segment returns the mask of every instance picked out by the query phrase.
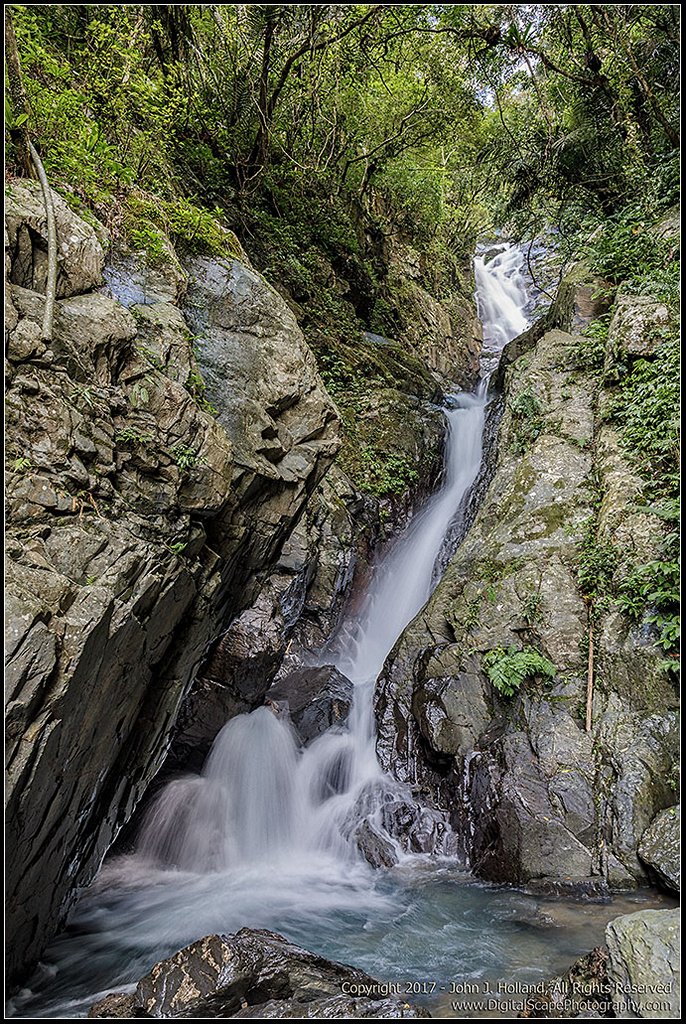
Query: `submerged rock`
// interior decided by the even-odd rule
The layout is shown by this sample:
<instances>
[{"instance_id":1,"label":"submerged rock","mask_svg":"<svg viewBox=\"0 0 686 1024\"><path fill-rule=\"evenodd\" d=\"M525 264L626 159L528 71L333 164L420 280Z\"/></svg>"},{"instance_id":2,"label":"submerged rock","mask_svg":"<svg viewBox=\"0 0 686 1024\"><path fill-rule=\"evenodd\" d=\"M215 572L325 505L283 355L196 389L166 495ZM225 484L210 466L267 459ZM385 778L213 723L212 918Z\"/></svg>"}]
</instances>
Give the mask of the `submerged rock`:
<instances>
[{"instance_id":1,"label":"submerged rock","mask_svg":"<svg viewBox=\"0 0 686 1024\"><path fill-rule=\"evenodd\" d=\"M614 1017L612 1001L612 988L608 975L608 950L604 947L597 947L577 960L566 972L538 985L535 994L526 999L526 1007L517 1017L525 1019L585 1018L592 1017L603 1018Z\"/></svg>"},{"instance_id":2,"label":"submerged rock","mask_svg":"<svg viewBox=\"0 0 686 1024\"><path fill-rule=\"evenodd\" d=\"M134 1006L131 1015L157 1018L196 1017L210 1018L240 1017L251 1018L330 1017L334 1018L375 1017L394 1017L425 1018L431 1016L425 1009L409 1006L400 999L388 998L394 987L378 982L360 970L327 960L302 948L271 932L245 928L233 935L213 935L205 937L158 964L139 983L133 996L109 996L90 1009L89 1018L112 1016L112 1006Z\"/></svg>"},{"instance_id":3,"label":"submerged rock","mask_svg":"<svg viewBox=\"0 0 686 1024\"><path fill-rule=\"evenodd\" d=\"M618 917L608 924L605 935L607 945L599 947L581 957L564 973L536 986L535 994L527 998L525 1009L517 1015L521 1018L539 1019L576 1018L672 1019L680 1017L680 942L679 911L649 910Z\"/></svg>"}]
</instances>

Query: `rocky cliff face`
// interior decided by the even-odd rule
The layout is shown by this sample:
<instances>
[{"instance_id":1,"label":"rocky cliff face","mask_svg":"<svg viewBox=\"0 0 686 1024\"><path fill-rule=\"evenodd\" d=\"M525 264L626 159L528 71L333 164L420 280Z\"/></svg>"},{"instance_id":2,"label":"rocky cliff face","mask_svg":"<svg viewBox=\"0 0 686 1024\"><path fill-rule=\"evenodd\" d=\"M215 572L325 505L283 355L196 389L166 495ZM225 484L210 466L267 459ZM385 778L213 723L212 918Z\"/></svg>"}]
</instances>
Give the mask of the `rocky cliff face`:
<instances>
[{"instance_id":1,"label":"rocky cliff face","mask_svg":"<svg viewBox=\"0 0 686 1024\"><path fill-rule=\"evenodd\" d=\"M588 642L588 610L578 584L580 539L593 521L598 539L611 539L619 552L614 575L655 556L660 524L633 505L643 483L631 469L614 430L598 414L604 398L597 377L589 377L578 354L580 337L551 329L535 344L535 331L526 340L516 339L504 361L505 410L500 428L495 473L474 522L430 601L401 637L389 657L377 687L378 752L383 766L437 807L448 808L474 870L488 879L528 884L548 892L571 887L583 892L646 882L647 874L636 853L640 838L657 811L675 802L667 777L678 755L676 696L655 637L646 623L634 626L611 601L596 625L593 729L586 733L584 723ZM554 682L531 676L518 695L506 698L491 684L484 660L533 647L555 665ZM620 303L610 334L608 360L622 347L628 313ZM628 342L642 352L636 317Z\"/></svg>"},{"instance_id":2,"label":"rocky cliff face","mask_svg":"<svg viewBox=\"0 0 686 1024\"><path fill-rule=\"evenodd\" d=\"M7 366L8 830L8 932L12 935L9 968L15 978L34 960L67 911L76 889L90 881L109 845L163 761L176 713L208 644L255 595L253 580L276 561L339 446L339 419L290 310L247 261L236 244L230 259L192 265L191 294L205 322L196 339L177 304L187 287L187 274L168 247L160 264L151 267L139 253L108 275L110 295L101 287L104 259L101 236L57 197L60 276L52 342L40 340L45 272L45 225L37 186L18 182L9 188L6 242L8 362Z\"/></svg>"},{"instance_id":3,"label":"rocky cliff face","mask_svg":"<svg viewBox=\"0 0 686 1024\"><path fill-rule=\"evenodd\" d=\"M397 336L403 339L404 344L443 380L464 390L471 390L477 382L479 374L479 360L482 344L482 329L472 297L475 284L471 259L461 267L460 280L441 280L440 299L427 288L427 259L411 246L397 238L392 237L387 244L388 275L386 281L388 301L388 315L396 324ZM434 274L440 273L439 268L431 268Z\"/></svg>"}]
</instances>

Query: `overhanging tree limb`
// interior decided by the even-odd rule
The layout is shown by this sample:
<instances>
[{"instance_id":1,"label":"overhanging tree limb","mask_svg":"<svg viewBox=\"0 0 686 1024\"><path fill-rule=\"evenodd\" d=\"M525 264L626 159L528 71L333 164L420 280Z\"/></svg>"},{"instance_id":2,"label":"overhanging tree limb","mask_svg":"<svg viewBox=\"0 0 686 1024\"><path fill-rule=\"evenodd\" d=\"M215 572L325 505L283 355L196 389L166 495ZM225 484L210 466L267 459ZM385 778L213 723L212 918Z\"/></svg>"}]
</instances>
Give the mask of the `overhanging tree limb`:
<instances>
[{"instance_id":1,"label":"overhanging tree limb","mask_svg":"<svg viewBox=\"0 0 686 1024\"><path fill-rule=\"evenodd\" d=\"M663 111L661 106L655 94L651 88L637 61L629 40L609 16L607 11L598 5L592 5L593 10L597 10L604 20L610 35L621 48L626 56L637 80L665 133L675 149L680 149L680 138L679 134L670 123Z\"/></svg>"},{"instance_id":2,"label":"overhanging tree limb","mask_svg":"<svg viewBox=\"0 0 686 1024\"><path fill-rule=\"evenodd\" d=\"M318 20L313 21L311 32L308 37L286 60L274 86L268 95L267 82L273 37L276 26L274 19L269 19L265 29L259 99L258 103L259 129L248 162L251 167L258 162L266 147L266 141L278 100L297 61L306 54L311 54L329 47L369 21L385 5L375 5L368 12L333 35L323 38L316 42L314 36L318 28Z\"/></svg>"}]
</instances>

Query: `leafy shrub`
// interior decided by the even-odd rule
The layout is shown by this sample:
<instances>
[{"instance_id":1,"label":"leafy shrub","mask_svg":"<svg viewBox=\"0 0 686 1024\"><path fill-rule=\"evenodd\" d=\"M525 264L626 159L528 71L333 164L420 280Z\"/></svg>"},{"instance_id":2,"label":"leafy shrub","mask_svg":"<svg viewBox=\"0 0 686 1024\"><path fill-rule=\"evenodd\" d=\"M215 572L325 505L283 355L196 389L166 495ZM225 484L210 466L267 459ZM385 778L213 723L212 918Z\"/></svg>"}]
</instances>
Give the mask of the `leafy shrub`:
<instances>
[{"instance_id":1,"label":"leafy shrub","mask_svg":"<svg viewBox=\"0 0 686 1024\"><path fill-rule=\"evenodd\" d=\"M658 642L667 653L677 648L680 634L680 537L678 529L679 515L679 502L674 499L661 506L650 506L646 510L674 524L663 540L660 553L662 557L635 568L622 583L619 599L620 606L636 620L640 617L647 606L650 610L649 621L656 626L660 634Z\"/></svg>"},{"instance_id":2,"label":"leafy shrub","mask_svg":"<svg viewBox=\"0 0 686 1024\"><path fill-rule=\"evenodd\" d=\"M639 294L650 294L669 302L678 302L679 288L679 249L674 240L658 237L649 230L645 222L632 213L624 213L608 219L603 230L593 240L590 260L592 270L614 282L626 282L631 290Z\"/></svg>"},{"instance_id":3,"label":"leafy shrub","mask_svg":"<svg viewBox=\"0 0 686 1024\"><path fill-rule=\"evenodd\" d=\"M125 204L125 223L127 236L135 246L144 249L154 264L164 256L164 234L168 237L176 250L182 254L213 256L217 258L237 255L239 246L232 232L223 227L220 222L224 215L222 210L217 208L211 213L187 198L169 200L137 189L130 189Z\"/></svg>"},{"instance_id":4,"label":"leafy shrub","mask_svg":"<svg viewBox=\"0 0 686 1024\"><path fill-rule=\"evenodd\" d=\"M587 372L601 369L604 364L606 347L612 313L608 313L591 322L585 329L573 353L574 364L579 368Z\"/></svg>"},{"instance_id":5,"label":"leafy shrub","mask_svg":"<svg viewBox=\"0 0 686 1024\"><path fill-rule=\"evenodd\" d=\"M550 681L554 679L556 673L554 664L533 647L519 651L512 645L506 650L501 647L490 650L484 655L483 664L491 684L504 696L513 696L521 686L525 679L535 676L546 676Z\"/></svg>"},{"instance_id":6,"label":"leafy shrub","mask_svg":"<svg viewBox=\"0 0 686 1024\"><path fill-rule=\"evenodd\" d=\"M582 595L589 600L606 597L612 590L614 573L617 566L618 556L616 549L610 540L599 540L597 534L598 524L596 512L583 523L583 532L576 566L577 584Z\"/></svg>"},{"instance_id":7,"label":"leafy shrub","mask_svg":"<svg viewBox=\"0 0 686 1024\"><path fill-rule=\"evenodd\" d=\"M542 416L542 408L538 398L529 387L515 397L510 406L514 431L514 436L511 442L511 449L516 454L521 454L528 450L543 430L544 422Z\"/></svg>"},{"instance_id":8,"label":"leafy shrub","mask_svg":"<svg viewBox=\"0 0 686 1024\"><path fill-rule=\"evenodd\" d=\"M612 414L621 426L623 442L649 480L656 481L659 486L673 492L678 489L679 458L679 438L680 352L678 339L670 339L657 349L653 360L638 360L623 383L612 407Z\"/></svg>"},{"instance_id":9,"label":"leafy shrub","mask_svg":"<svg viewBox=\"0 0 686 1024\"><path fill-rule=\"evenodd\" d=\"M383 451L376 450L365 445L361 450L360 455L364 477L368 490L380 497L403 494L405 490L417 484L419 477L419 472L404 453Z\"/></svg>"},{"instance_id":10,"label":"leafy shrub","mask_svg":"<svg viewBox=\"0 0 686 1024\"><path fill-rule=\"evenodd\" d=\"M135 445L147 446L153 444L153 439L150 434L142 433L132 427L128 427L115 432L115 440L118 445L126 446L131 445Z\"/></svg>"},{"instance_id":11,"label":"leafy shrub","mask_svg":"<svg viewBox=\"0 0 686 1024\"><path fill-rule=\"evenodd\" d=\"M205 461L204 457L199 454L198 451L180 442L171 448L170 453L173 460L181 470L186 470L194 467Z\"/></svg>"}]
</instances>

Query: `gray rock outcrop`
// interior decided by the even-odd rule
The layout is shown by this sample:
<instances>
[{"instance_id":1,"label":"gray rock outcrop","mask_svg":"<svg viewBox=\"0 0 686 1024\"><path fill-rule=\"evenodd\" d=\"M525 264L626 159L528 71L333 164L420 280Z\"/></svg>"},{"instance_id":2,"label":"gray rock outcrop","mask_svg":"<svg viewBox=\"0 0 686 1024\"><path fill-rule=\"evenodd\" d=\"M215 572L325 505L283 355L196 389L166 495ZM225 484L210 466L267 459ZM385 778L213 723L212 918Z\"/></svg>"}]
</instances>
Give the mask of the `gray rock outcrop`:
<instances>
[{"instance_id":1,"label":"gray rock outcrop","mask_svg":"<svg viewBox=\"0 0 686 1024\"><path fill-rule=\"evenodd\" d=\"M616 918L606 928L606 941L609 952L608 975L616 1017L659 1019L680 1017L680 915L678 910L647 910Z\"/></svg>"},{"instance_id":2,"label":"gray rock outcrop","mask_svg":"<svg viewBox=\"0 0 686 1024\"><path fill-rule=\"evenodd\" d=\"M5 223L7 235L6 244L11 263L9 279L12 283L36 292L44 293L47 277L47 223L42 189L38 181L21 180L7 186ZM105 257L104 249L94 227L75 215L66 201L57 193L52 191L58 245L56 295L59 298L87 293L101 284Z\"/></svg>"},{"instance_id":3,"label":"gray rock outcrop","mask_svg":"<svg viewBox=\"0 0 686 1024\"><path fill-rule=\"evenodd\" d=\"M665 331L675 326L673 314L667 305L648 295L635 295L629 290L619 288L609 329L604 368L606 376L612 378L616 372L615 368L618 364L631 366L638 358L651 358L664 339Z\"/></svg>"},{"instance_id":4,"label":"gray rock outcrop","mask_svg":"<svg viewBox=\"0 0 686 1024\"><path fill-rule=\"evenodd\" d=\"M657 815L643 834L638 849L639 857L655 875L660 885L669 890L680 892L680 858L681 852L680 805L671 807Z\"/></svg>"},{"instance_id":5,"label":"gray rock outcrop","mask_svg":"<svg viewBox=\"0 0 686 1024\"><path fill-rule=\"evenodd\" d=\"M34 186L13 185L8 193L6 267L9 280L7 396L7 575L8 685L7 886L10 977L17 978L34 961L68 909L76 889L88 882L164 758L177 711L210 642L257 597L253 580L274 563L340 445L338 417L290 309L257 273L236 259L202 265L208 281L202 296L212 317L195 340L173 299L183 290L177 284L151 302L126 307L110 296L90 290L102 284L102 248L95 231L59 200L60 288L52 343L41 343L43 227ZM165 279L178 280L176 262Z\"/></svg>"},{"instance_id":6,"label":"gray rock outcrop","mask_svg":"<svg viewBox=\"0 0 686 1024\"><path fill-rule=\"evenodd\" d=\"M267 691L266 700L289 715L298 736L303 744L307 744L335 725L341 726L345 723L352 704L354 688L352 682L332 665L299 669L285 675Z\"/></svg>"},{"instance_id":7,"label":"gray rock outcrop","mask_svg":"<svg viewBox=\"0 0 686 1024\"><path fill-rule=\"evenodd\" d=\"M617 544L616 577L620 580L630 564L656 556L660 525L633 506L641 485L609 427L597 423L598 385L578 363L579 336L549 329L525 355L520 352L505 370L505 410L500 426L495 473L470 529L429 602L397 642L378 681L375 702L380 760L399 780L414 787L431 806L448 811L474 869L486 878L588 895L601 894L605 885L622 887L646 883L648 876L636 853L641 836L655 813L674 800L666 779L678 754L676 695L654 635L643 624L634 625L611 602L596 626L593 733L583 728L589 614L577 582L579 542L588 523L597 515L597 537ZM489 652L522 651L533 647L556 666L553 682L530 676L516 697L506 698L490 683L483 660Z\"/></svg>"}]
</instances>

